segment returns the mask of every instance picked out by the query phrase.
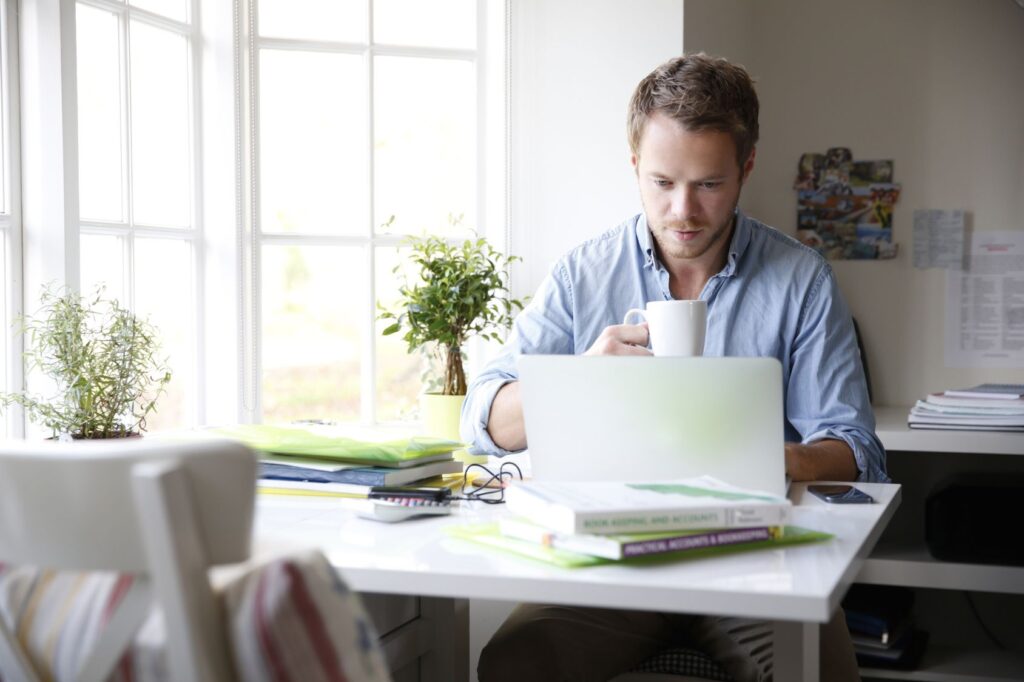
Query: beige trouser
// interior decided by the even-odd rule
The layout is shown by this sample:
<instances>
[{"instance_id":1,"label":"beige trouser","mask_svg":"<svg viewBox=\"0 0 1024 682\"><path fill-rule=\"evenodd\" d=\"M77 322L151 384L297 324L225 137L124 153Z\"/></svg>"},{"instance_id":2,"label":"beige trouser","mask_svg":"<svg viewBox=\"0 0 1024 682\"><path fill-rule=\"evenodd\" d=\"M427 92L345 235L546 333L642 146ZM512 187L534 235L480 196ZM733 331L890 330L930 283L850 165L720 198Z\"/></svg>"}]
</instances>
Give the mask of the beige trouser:
<instances>
[{"instance_id":1,"label":"beige trouser","mask_svg":"<svg viewBox=\"0 0 1024 682\"><path fill-rule=\"evenodd\" d=\"M605 682L616 675L628 671L657 652L673 645L691 646L711 656L738 682L770 679L771 663L758 665L749 646L737 640L741 637L729 632L719 619L697 615L669 614L609 609L520 604L481 651L478 669L478 682ZM821 626L820 641L821 682L844 682L860 680L851 640L840 609L830 622Z\"/></svg>"}]
</instances>

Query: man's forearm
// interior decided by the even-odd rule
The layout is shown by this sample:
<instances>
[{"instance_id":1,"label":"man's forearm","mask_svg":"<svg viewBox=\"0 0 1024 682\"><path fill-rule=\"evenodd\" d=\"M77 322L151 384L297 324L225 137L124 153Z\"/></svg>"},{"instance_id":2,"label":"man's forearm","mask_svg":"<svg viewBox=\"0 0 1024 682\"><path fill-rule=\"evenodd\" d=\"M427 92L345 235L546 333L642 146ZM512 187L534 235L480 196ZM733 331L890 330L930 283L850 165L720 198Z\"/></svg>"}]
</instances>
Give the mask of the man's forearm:
<instances>
[{"instance_id":1,"label":"man's forearm","mask_svg":"<svg viewBox=\"0 0 1024 682\"><path fill-rule=\"evenodd\" d=\"M848 444L840 440L827 439L808 444L786 443L785 448L786 472L795 481L821 480L852 481L858 477L858 470L853 451Z\"/></svg>"},{"instance_id":2,"label":"man's forearm","mask_svg":"<svg viewBox=\"0 0 1024 682\"><path fill-rule=\"evenodd\" d=\"M503 449L511 451L523 450L526 446L526 437L519 386L519 382L511 382L503 386L494 397L488 419L487 430L494 443Z\"/></svg>"}]
</instances>

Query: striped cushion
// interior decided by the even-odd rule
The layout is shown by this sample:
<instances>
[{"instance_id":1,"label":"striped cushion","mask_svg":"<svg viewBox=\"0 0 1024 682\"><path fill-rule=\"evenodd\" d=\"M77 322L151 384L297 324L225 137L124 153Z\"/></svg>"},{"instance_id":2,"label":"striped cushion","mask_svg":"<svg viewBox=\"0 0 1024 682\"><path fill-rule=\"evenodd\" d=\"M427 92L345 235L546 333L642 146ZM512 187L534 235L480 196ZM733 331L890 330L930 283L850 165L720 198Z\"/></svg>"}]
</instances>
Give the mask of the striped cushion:
<instances>
[{"instance_id":1,"label":"striped cushion","mask_svg":"<svg viewBox=\"0 0 1024 682\"><path fill-rule=\"evenodd\" d=\"M231 581L221 590L234 661L240 680L262 682L266 680L380 682L390 679L372 626L357 596L341 581L320 552L312 551L279 558L256 568ZM17 638L41 678L71 682L133 580L131 576L97 572L89 573L59 572L0 565L0 616ZM168 679L165 661L163 619L157 608L152 611L108 682L163 682Z\"/></svg>"}]
</instances>

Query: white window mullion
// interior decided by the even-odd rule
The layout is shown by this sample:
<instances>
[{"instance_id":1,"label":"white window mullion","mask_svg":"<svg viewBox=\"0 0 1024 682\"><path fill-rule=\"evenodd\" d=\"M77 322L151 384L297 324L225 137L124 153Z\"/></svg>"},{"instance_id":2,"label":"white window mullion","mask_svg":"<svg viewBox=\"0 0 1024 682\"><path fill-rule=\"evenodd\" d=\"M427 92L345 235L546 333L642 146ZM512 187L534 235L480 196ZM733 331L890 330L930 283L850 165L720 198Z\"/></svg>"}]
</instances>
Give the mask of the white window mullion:
<instances>
[{"instance_id":1,"label":"white window mullion","mask_svg":"<svg viewBox=\"0 0 1024 682\"><path fill-rule=\"evenodd\" d=\"M361 408L360 410L362 421L372 424L377 423L376 404L376 369L377 359L375 334L376 282L376 244L375 235L379 217L375 215L374 118L374 60L373 37L373 0L367 0L367 29L368 45L365 49L367 111L366 109L368 195L366 199L368 206L367 244L365 248L368 277L367 298L368 315L362 331L363 343L364 347L360 387Z\"/></svg>"},{"instance_id":2,"label":"white window mullion","mask_svg":"<svg viewBox=\"0 0 1024 682\"><path fill-rule=\"evenodd\" d=\"M257 1L242 2L246 9L247 57L242 74L249 96L244 108L246 119L244 142L249 161L244 185L248 188L240 235L242 254L242 272L245 283L242 288L243 333L242 338L242 422L260 421L262 411L261 308L260 277L261 227L259 223L259 158L257 141L259 116L259 49L256 42L257 30Z\"/></svg>"},{"instance_id":3,"label":"white window mullion","mask_svg":"<svg viewBox=\"0 0 1024 682\"><path fill-rule=\"evenodd\" d=\"M191 222L192 226L191 255L193 289L191 293L192 307L192 319L195 332L191 341L193 349L193 374L195 381L193 386L191 423L196 424L207 424L205 393L203 389L206 372L205 325L205 271L203 265L205 261L205 223L202 209L204 205L203 174L201 161L204 157L201 105L202 79L201 20L197 0L190 0L189 15L191 21L188 45L189 93L189 111L191 116L189 129L192 153L190 166L191 184Z\"/></svg>"},{"instance_id":4,"label":"white window mullion","mask_svg":"<svg viewBox=\"0 0 1024 682\"><path fill-rule=\"evenodd\" d=\"M122 179L124 215L128 228L123 238L123 291L126 299L124 303L130 310L135 310L134 243L134 212L132 154L133 141L132 136L130 38L130 18L125 8L117 8L120 42L120 61L122 128Z\"/></svg>"},{"instance_id":5,"label":"white window mullion","mask_svg":"<svg viewBox=\"0 0 1024 682\"><path fill-rule=\"evenodd\" d=\"M17 25L11 18L17 16L15 0L0 0L0 25L4 30L0 38L0 61L4 65L0 75L0 96L3 119L0 123L0 134L4 135L6 158L0 159L0 163L4 164L4 177L8 211L3 231L6 280L6 298L2 301L4 314L0 318L0 323L4 324L6 355L2 360L6 369L6 385L2 388L7 391L20 389L24 383L23 350L23 336L15 331L14 321L23 311L22 230L21 198L20 103L17 74L19 69L18 36ZM24 411L20 406L12 406L5 414L6 436L12 438L22 438L25 432Z\"/></svg>"}]
</instances>

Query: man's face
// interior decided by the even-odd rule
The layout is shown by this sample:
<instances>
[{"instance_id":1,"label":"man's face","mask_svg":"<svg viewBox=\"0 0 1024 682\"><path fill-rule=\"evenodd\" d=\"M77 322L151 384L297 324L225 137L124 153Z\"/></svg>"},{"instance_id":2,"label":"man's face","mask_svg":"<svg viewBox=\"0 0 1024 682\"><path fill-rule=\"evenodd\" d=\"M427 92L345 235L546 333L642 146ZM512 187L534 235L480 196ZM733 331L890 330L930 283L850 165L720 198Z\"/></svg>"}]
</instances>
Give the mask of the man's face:
<instances>
[{"instance_id":1,"label":"man's face","mask_svg":"<svg viewBox=\"0 0 1024 682\"><path fill-rule=\"evenodd\" d=\"M713 131L689 132L675 121L660 113L655 113L648 120L639 143L639 155L632 156L632 163L636 171L644 210L661 259L668 266L696 261L703 256L715 257L720 246L729 238L733 216L743 182L753 167L753 152L742 169L737 164L735 143L728 133Z\"/></svg>"}]
</instances>

